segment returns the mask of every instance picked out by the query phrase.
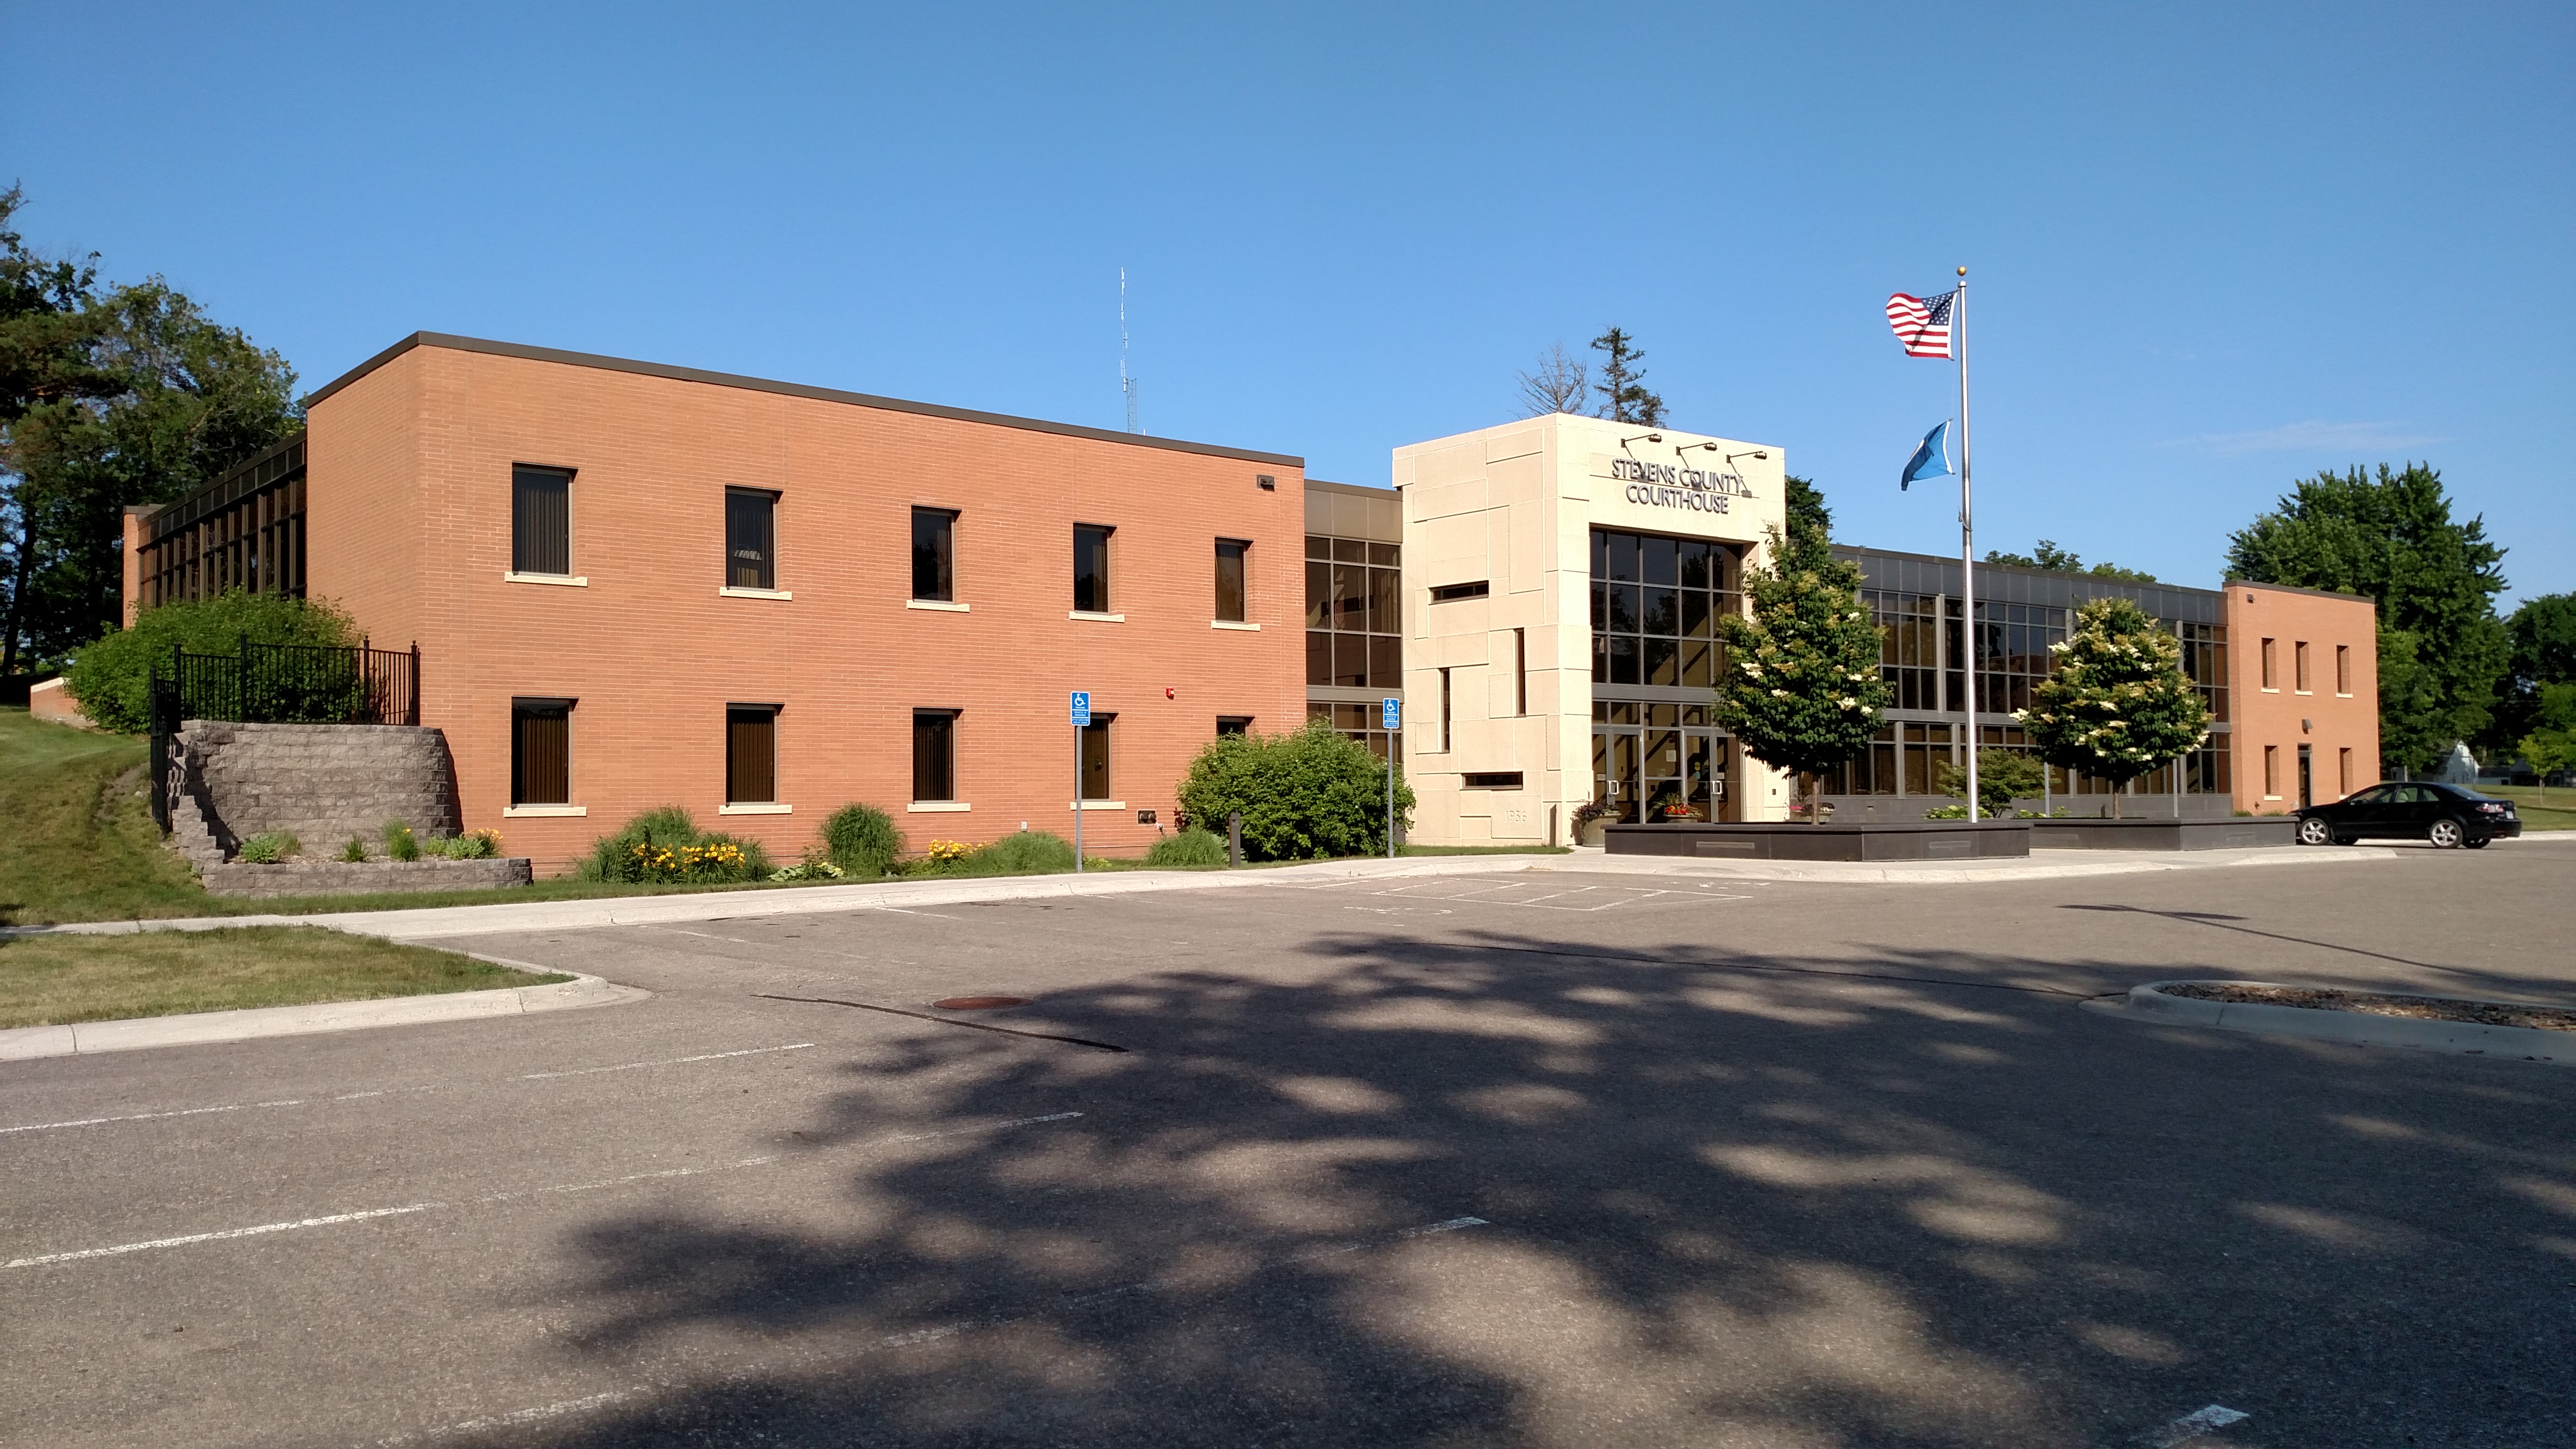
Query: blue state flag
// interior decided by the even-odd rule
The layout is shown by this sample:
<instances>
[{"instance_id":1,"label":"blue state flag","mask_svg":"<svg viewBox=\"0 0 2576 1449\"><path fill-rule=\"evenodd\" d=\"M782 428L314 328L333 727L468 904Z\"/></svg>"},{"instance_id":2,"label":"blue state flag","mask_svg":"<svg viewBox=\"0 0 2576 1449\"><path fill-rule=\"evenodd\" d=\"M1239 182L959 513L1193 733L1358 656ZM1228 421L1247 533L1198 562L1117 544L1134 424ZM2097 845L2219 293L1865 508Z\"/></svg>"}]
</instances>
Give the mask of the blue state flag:
<instances>
[{"instance_id":1,"label":"blue state flag","mask_svg":"<svg viewBox=\"0 0 2576 1449\"><path fill-rule=\"evenodd\" d=\"M1910 487L1910 483L1919 479L1955 474L1956 470L1950 461L1947 444L1952 423L1947 419L1926 435L1905 467L1901 479L1901 492Z\"/></svg>"}]
</instances>

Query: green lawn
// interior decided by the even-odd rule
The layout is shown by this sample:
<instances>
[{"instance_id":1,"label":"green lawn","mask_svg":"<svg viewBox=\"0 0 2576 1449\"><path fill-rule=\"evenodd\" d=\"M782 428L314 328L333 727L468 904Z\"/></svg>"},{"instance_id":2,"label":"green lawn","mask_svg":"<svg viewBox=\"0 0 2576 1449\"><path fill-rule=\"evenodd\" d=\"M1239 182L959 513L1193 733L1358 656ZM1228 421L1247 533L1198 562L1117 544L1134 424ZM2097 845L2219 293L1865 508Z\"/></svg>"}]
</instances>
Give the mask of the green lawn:
<instances>
[{"instance_id":1,"label":"green lawn","mask_svg":"<svg viewBox=\"0 0 2576 1449\"><path fill-rule=\"evenodd\" d=\"M358 1000L545 984L572 979L566 975L525 973L449 952L309 927L255 926L203 931L150 931L134 934L0 937L0 1029L243 1008Z\"/></svg>"}]
</instances>

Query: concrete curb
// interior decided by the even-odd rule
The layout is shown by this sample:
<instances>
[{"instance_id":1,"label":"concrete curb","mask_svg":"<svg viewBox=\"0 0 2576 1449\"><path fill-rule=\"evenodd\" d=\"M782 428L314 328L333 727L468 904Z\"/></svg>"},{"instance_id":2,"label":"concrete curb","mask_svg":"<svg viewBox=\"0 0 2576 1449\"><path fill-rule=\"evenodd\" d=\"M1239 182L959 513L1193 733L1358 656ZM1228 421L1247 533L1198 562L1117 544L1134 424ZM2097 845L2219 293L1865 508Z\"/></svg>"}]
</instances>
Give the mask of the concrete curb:
<instances>
[{"instance_id":1,"label":"concrete curb","mask_svg":"<svg viewBox=\"0 0 2576 1449\"><path fill-rule=\"evenodd\" d=\"M1739 862L1631 855L1608 856L1585 850L1578 865L1529 867L1704 878L1832 883L1934 884L1992 883L2249 866L2295 866L2398 859L2397 851L2375 847L2354 847L2325 851L2294 845L2198 851L2050 851L2048 855L2078 857L2043 861L2037 855L1980 862L1900 862L1874 863L1751 861Z\"/></svg>"},{"instance_id":2,"label":"concrete curb","mask_svg":"<svg viewBox=\"0 0 2576 1449\"><path fill-rule=\"evenodd\" d=\"M2145 1024L2207 1027L2357 1045L2390 1046L2576 1066L2576 1034L2529 1028L2384 1016L2340 1010L2215 1001L2169 995L2160 988L2182 984L2273 985L2277 983L2174 980L2136 985L2121 1000L2098 999L2082 1003L2086 1009L2130 1018Z\"/></svg>"},{"instance_id":3,"label":"concrete curb","mask_svg":"<svg viewBox=\"0 0 2576 1449\"><path fill-rule=\"evenodd\" d=\"M1532 861L1566 859L1561 856L1502 855L1338 861L1246 871L1148 871L867 883L846 885L420 908L396 911L258 915L87 923L7 929L0 934L118 934L142 930L205 930L254 925L313 925L408 942L482 933L672 923L1035 899L1054 899L1413 875L1430 876L1527 869Z\"/></svg>"},{"instance_id":4,"label":"concrete curb","mask_svg":"<svg viewBox=\"0 0 2576 1449\"><path fill-rule=\"evenodd\" d=\"M222 1042L594 1007L646 999L652 993L611 983L595 976L577 974L573 981L537 986L198 1013L0 1030L0 1062ZM556 969L477 955L480 959L525 970L552 972Z\"/></svg>"},{"instance_id":5,"label":"concrete curb","mask_svg":"<svg viewBox=\"0 0 2576 1449\"><path fill-rule=\"evenodd\" d=\"M2302 865L2398 858L2390 848L2356 847L2328 851L2286 846L2198 852L2083 852L2081 861L2037 863L2023 857L1980 865L1941 863L1734 862L1604 854L1596 848L1578 848L1574 854L1498 855L1336 861L1247 871L1160 871L872 883L787 889L418 908L399 911L246 915L0 928L0 935L117 934L147 930L208 930L257 925L311 925L403 941L427 941L462 935L658 924L917 907L1390 878L1553 870L1747 880L1905 884L1986 883L2254 865Z\"/></svg>"}]
</instances>

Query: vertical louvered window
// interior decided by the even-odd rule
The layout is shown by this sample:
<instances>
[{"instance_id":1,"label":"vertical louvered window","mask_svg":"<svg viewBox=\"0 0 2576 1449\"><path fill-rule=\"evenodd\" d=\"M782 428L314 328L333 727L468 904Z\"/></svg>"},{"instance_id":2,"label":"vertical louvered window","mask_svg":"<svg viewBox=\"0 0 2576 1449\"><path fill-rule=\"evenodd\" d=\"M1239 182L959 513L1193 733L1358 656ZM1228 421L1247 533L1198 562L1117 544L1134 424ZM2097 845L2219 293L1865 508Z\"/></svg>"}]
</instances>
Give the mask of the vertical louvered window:
<instances>
[{"instance_id":1,"label":"vertical louvered window","mask_svg":"<svg viewBox=\"0 0 2576 1449\"><path fill-rule=\"evenodd\" d=\"M775 516L778 494L759 490L730 488L726 489L726 588L775 591Z\"/></svg>"},{"instance_id":2,"label":"vertical louvered window","mask_svg":"<svg viewBox=\"0 0 2576 1449\"><path fill-rule=\"evenodd\" d=\"M955 798L954 752L956 711L917 709L913 715L913 802L920 803L954 802Z\"/></svg>"},{"instance_id":3,"label":"vertical louvered window","mask_svg":"<svg viewBox=\"0 0 2576 1449\"><path fill-rule=\"evenodd\" d=\"M764 804L776 801L776 705L729 705L727 709L726 771L728 804Z\"/></svg>"},{"instance_id":4,"label":"vertical louvered window","mask_svg":"<svg viewBox=\"0 0 2576 1449\"><path fill-rule=\"evenodd\" d=\"M567 576L571 573L569 553L569 483L572 475L566 470L521 465L513 468L513 571L521 574Z\"/></svg>"},{"instance_id":5,"label":"vertical louvered window","mask_svg":"<svg viewBox=\"0 0 2576 1449\"><path fill-rule=\"evenodd\" d=\"M1224 622L1244 622L1246 618L1246 563L1249 544L1241 540L1219 539L1215 541L1215 580L1214 619Z\"/></svg>"},{"instance_id":6,"label":"vertical louvered window","mask_svg":"<svg viewBox=\"0 0 2576 1449\"><path fill-rule=\"evenodd\" d=\"M569 801L569 713L573 701L557 699L517 699L512 702L511 805L567 805Z\"/></svg>"}]
</instances>

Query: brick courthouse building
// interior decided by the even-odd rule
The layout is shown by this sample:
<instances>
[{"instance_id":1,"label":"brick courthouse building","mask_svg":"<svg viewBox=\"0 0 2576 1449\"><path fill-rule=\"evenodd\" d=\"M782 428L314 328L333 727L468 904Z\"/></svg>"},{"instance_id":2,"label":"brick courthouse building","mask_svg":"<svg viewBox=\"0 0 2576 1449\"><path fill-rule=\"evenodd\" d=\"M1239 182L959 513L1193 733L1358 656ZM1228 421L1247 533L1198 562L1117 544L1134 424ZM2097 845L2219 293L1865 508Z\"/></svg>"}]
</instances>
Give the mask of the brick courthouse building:
<instances>
[{"instance_id":1,"label":"brick courthouse building","mask_svg":"<svg viewBox=\"0 0 2576 1449\"><path fill-rule=\"evenodd\" d=\"M1087 849L1139 853L1173 817L1171 793L1193 755L1218 728L1291 729L1305 719L1302 459L426 332L408 338L312 395L307 433L202 496L126 522L130 608L237 583L334 600L381 644L419 642L421 721L446 735L465 827L500 829L511 852L562 863L642 810L674 803L791 861L837 806L861 800L890 810L912 839L989 840L1023 826L1071 835L1078 754ZM1076 739L1066 702L1077 688L1092 692L1095 724Z\"/></svg>"},{"instance_id":2,"label":"brick courthouse building","mask_svg":"<svg viewBox=\"0 0 2576 1449\"><path fill-rule=\"evenodd\" d=\"M1705 818L1784 819L1786 793L1705 718L1715 610L1740 607L1736 569L1758 559L1788 464L1778 448L1555 416L1394 450L1395 490L1311 483L1297 458L624 360L421 332L314 393L306 432L178 504L127 512L127 611L241 585L334 600L380 645L419 644L419 721L444 733L464 827L500 829L510 851L556 869L643 810L672 804L793 860L832 809L859 800L893 812L912 840L987 841L1025 826L1068 834L1079 808L1088 849L1134 855L1172 823L1176 782L1212 735L1327 720L1377 750L1400 749L1422 798L1417 840L1561 843L1578 804L1679 804ZM1854 548L1898 700L1877 743L1826 783L1839 808L1857 817L1922 818L1940 759L2021 740L2010 717L2084 596L2130 594L2175 632L2220 724L2208 748L2132 788L2125 814L2275 813L2377 780L2374 616L2370 600L2240 583L2211 591L2014 569L1980 570L1978 711L1966 715L1954 561ZM1641 489L1626 473L1650 465L1726 494ZM2103 785L2060 775L2056 803L2095 814ZM1378 731L1375 700L1402 693L1410 729ZM1077 734L1066 715L1070 691L1090 690L1095 724Z\"/></svg>"}]
</instances>

